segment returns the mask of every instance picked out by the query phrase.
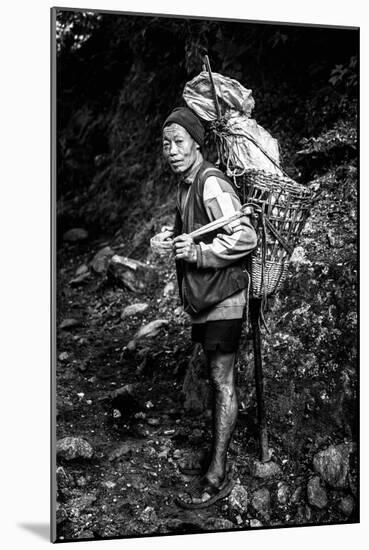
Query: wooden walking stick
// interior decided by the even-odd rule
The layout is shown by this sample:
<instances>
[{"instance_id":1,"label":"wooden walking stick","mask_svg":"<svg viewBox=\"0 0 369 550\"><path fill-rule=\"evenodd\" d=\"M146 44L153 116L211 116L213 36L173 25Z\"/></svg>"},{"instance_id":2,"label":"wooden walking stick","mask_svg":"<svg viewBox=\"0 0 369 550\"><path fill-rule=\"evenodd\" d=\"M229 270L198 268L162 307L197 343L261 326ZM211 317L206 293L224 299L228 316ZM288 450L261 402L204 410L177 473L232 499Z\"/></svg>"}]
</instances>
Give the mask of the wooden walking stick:
<instances>
[{"instance_id":1,"label":"wooden walking stick","mask_svg":"<svg viewBox=\"0 0 369 550\"><path fill-rule=\"evenodd\" d=\"M256 298L250 299L250 313L253 337L254 360L255 370L255 379L257 403L259 431L260 453L260 458L262 462L266 462L270 460L270 454L268 444L268 437L265 412L264 400L263 381L261 345L260 320L262 299ZM210 64L209 57L205 54L204 61L205 67L208 73L217 117L220 122L222 115L217 95Z\"/></svg>"},{"instance_id":2,"label":"wooden walking stick","mask_svg":"<svg viewBox=\"0 0 369 550\"><path fill-rule=\"evenodd\" d=\"M253 337L254 360L255 372L255 379L257 403L260 450L260 459L262 462L266 462L270 460L270 454L268 444L268 437L264 401L264 396L262 364L261 347L260 318L261 304L262 300L259 298L252 298L250 301L250 313Z\"/></svg>"}]
</instances>

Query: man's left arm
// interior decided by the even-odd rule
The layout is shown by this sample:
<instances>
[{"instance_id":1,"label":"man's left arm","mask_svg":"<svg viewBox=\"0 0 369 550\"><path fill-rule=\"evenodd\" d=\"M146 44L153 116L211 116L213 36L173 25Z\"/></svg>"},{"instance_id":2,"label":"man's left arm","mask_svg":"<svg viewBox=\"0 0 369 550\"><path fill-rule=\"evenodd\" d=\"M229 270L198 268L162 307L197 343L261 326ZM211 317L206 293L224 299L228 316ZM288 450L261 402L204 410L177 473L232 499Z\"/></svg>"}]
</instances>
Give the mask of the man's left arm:
<instances>
[{"instance_id":1,"label":"man's left arm","mask_svg":"<svg viewBox=\"0 0 369 550\"><path fill-rule=\"evenodd\" d=\"M202 242L196 245L197 265L200 268L206 268L210 267L219 268L224 267L248 255L257 245L257 239L255 231L249 217L245 215L223 228L226 233L218 234L211 243L206 244ZM223 216L231 216L241 208L241 203L231 184L214 176L210 176L205 182L203 199L206 210L211 221L219 218Z\"/></svg>"},{"instance_id":2,"label":"man's left arm","mask_svg":"<svg viewBox=\"0 0 369 550\"><path fill-rule=\"evenodd\" d=\"M248 216L243 216L225 227L226 234L218 234L209 245L202 242L195 244L189 235L181 235L174 240L177 259L182 259L191 263L196 263L198 268L222 268L248 255L257 245L257 239L255 231ZM206 178L203 197L205 208L209 217L210 221L226 216L230 217L241 208L241 204L231 184L214 176Z\"/></svg>"}]
</instances>

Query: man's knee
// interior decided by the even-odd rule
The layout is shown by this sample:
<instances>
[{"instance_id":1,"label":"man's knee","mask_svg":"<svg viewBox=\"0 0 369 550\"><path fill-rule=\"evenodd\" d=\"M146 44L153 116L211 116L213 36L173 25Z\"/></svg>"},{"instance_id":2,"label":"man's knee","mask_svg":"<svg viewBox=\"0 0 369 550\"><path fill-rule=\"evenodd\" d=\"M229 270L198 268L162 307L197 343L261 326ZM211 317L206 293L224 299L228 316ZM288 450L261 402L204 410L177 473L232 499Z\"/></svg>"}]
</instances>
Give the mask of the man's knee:
<instances>
[{"instance_id":1,"label":"man's knee","mask_svg":"<svg viewBox=\"0 0 369 550\"><path fill-rule=\"evenodd\" d=\"M210 360L210 375L212 384L215 390L231 396L233 395L235 390L234 385L234 365L235 355L230 353L226 354L218 351L219 352L213 354Z\"/></svg>"}]
</instances>

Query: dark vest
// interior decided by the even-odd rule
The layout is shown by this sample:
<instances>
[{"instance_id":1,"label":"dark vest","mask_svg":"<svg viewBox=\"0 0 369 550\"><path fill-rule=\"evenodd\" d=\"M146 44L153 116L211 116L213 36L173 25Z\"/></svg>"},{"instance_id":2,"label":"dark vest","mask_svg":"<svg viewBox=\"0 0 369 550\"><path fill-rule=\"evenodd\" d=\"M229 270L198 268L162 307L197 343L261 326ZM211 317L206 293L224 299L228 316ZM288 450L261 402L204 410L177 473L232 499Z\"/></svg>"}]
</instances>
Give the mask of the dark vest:
<instances>
[{"instance_id":1,"label":"dark vest","mask_svg":"<svg viewBox=\"0 0 369 550\"><path fill-rule=\"evenodd\" d=\"M245 259L235 262L226 267L218 268L197 268L196 264L178 260L176 264L179 289L181 298L185 311L192 314L196 314L212 307L238 291L247 287L249 282L249 276L245 268ZM179 205L177 205L175 226L175 235L190 232L210 222L203 201L203 192L206 179L210 176L215 176L220 179L227 181L236 196L231 182L222 172L209 162L204 161L201 165L195 179L191 185L185 209L182 220L180 212ZM216 236L224 231L220 229L206 235L199 240L205 243L211 243Z\"/></svg>"}]
</instances>

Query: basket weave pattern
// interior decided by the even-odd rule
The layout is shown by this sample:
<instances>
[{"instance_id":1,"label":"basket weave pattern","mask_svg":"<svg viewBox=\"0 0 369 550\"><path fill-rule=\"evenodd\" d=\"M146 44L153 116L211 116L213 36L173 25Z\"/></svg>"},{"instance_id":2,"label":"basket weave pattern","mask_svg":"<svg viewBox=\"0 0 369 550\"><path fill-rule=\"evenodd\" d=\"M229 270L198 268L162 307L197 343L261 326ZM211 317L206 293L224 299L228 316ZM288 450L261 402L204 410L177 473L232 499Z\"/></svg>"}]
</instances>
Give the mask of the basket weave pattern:
<instances>
[{"instance_id":1,"label":"basket weave pattern","mask_svg":"<svg viewBox=\"0 0 369 550\"><path fill-rule=\"evenodd\" d=\"M263 215L272 225L288 246L287 250L268 227L263 235L262 224L259 217L258 234L258 247L251 257L251 264L250 268L252 283L252 295L257 298L273 294L278 290L285 279L292 251L300 235L310 211L312 191L306 187L285 176L254 170L250 170L235 181L243 200L254 204L259 208Z\"/></svg>"}]
</instances>

